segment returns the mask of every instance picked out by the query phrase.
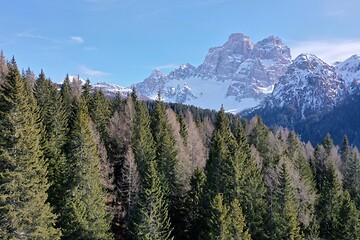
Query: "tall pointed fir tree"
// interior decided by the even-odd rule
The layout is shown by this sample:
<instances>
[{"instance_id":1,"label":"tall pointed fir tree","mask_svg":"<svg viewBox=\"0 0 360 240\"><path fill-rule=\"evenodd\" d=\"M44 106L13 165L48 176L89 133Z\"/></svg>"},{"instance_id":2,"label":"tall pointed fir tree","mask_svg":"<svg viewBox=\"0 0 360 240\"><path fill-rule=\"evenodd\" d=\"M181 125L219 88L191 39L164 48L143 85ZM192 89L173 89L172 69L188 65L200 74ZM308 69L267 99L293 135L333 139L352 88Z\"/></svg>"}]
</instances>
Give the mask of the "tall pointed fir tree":
<instances>
[{"instance_id":1,"label":"tall pointed fir tree","mask_svg":"<svg viewBox=\"0 0 360 240\"><path fill-rule=\"evenodd\" d=\"M161 181L159 176L155 167L155 161L151 161L149 164L149 167L146 173L143 177L143 183L142 188L140 193L140 197L138 209L138 218L135 224L135 232L134 230L135 239L144 240L162 240L173 239L171 236L171 232L170 219L167 212L168 207L167 203L162 187Z\"/></svg>"},{"instance_id":2,"label":"tall pointed fir tree","mask_svg":"<svg viewBox=\"0 0 360 240\"><path fill-rule=\"evenodd\" d=\"M110 105L104 94L101 90L95 90L91 95L89 107L89 112L91 117L95 124L97 129L101 135L102 139L106 139L106 131L109 121L110 121L111 113Z\"/></svg>"},{"instance_id":3,"label":"tall pointed fir tree","mask_svg":"<svg viewBox=\"0 0 360 240\"><path fill-rule=\"evenodd\" d=\"M134 239L171 239L170 235L172 230L170 223L168 212L168 201L162 186L160 175L157 169L156 150L153 136L151 132L151 122L148 110L144 102L137 101L135 90L131 96L134 102L136 114L134 120L134 129L132 145L135 161L140 177L140 197L138 206L136 207L137 217L132 220L132 231Z\"/></svg>"},{"instance_id":4,"label":"tall pointed fir tree","mask_svg":"<svg viewBox=\"0 0 360 240\"><path fill-rule=\"evenodd\" d=\"M242 125L239 118L235 123L235 131L234 135L236 139L238 147L237 149L239 156L244 155L238 159L238 165L241 172L241 176L240 185L237 198L238 198L242 207L245 218L252 236L256 239L262 239L265 237L264 226L266 215L266 200L265 196L266 192L260 169L256 164L254 158L252 157L251 150Z\"/></svg>"},{"instance_id":5,"label":"tall pointed fir tree","mask_svg":"<svg viewBox=\"0 0 360 240\"><path fill-rule=\"evenodd\" d=\"M40 144L42 127L39 121L38 110L35 99L27 84L21 77L14 59L14 57L9 65L9 71L4 84L0 89L0 217L0 239L60 239L60 230L54 227L56 216L52 213L52 209L46 201L48 197L47 192L49 185L47 179L47 170Z\"/></svg>"},{"instance_id":6,"label":"tall pointed fir tree","mask_svg":"<svg viewBox=\"0 0 360 240\"><path fill-rule=\"evenodd\" d=\"M331 161L326 167L324 173L323 180L319 194L320 194L317 206L317 211L320 228L320 237L326 239L332 240L339 239L338 236L341 221L339 216L342 199L342 191L341 186L338 180L337 175L334 164Z\"/></svg>"},{"instance_id":7,"label":"tall pointed fir tree","mask_svg":"<svg viewBox=\"0 0 360 240\"><path fill-rule=\"evenodd\" d=\"M165 105L160 99L160 94L155 103L155 109L153 114L152 127L153 134L155 142L156 155L157 163L157 168L159 172L163 185L164 183L163 189L168 196L174 197L178 192L178 187L176 183L176 176L175 172L176 168L176 160L177 150L175 146L175 141L170 128L168 121L166 109Z\"/></svg>"},{"instance_id":8,"label":"tall pointed fir tree","mask_svg":"<svg viewBox=\"0 0 360 240\"><path fill-rule=\"evenodd\" d=\"M44 153L48 168L48 176L50 187L48 192L49 196L49 201L57 214L60 214L61 207L64 206L65 200L65 195L69 170L68 167L64 151L64 146L66 142L67 128L67 123L65 109L64 111L62 100L60 93L57 89L56 85L46 78L44 73L42 70L35 84L35 96L40 109L40 113L42 121L45 127L44 142Z\"/></svg>"},{"instance_id":9,"label":"tall pointed fir tree","mask_svg":"<svg viewBox=\"0 0 360 240\"><path fill-rule=\"evenodd\" d=\"M207 201L210 202L219 193L223 194L224 203L229 204L233 198L237 195L239 184L239 172L234 159L234 155L236 148L236 142L231 132L229 122L223 107L222 107L218 114L218 117L211 146L210 148L209 159L206 166L207 183L206 188Z\"/></svg>"},{"instance_id":10,"label":"tall pointed fir tree","mask_svg":"<svg viewBox=\"0 0 360 240\"><path fill-rule=\"evenodd\" d=\"M239 201L236 199L231 202L230 207L223 202L222 194L217 194L214 198L211 204L210 213L209 220L208 218L209 231L206 239L215 240L241 239L244 240L251 240L251 236L246 228L245 220L242 213Z\"/></svg>"},{"instance_id":11,"label":"tall pointed fir tree","mask_svg":"<svg viewBox=\"0 0 360 240\"><path fill-rule=\"evenodd\" d=\"M109 232L111 219L107 213L105 201L106 195L104 192L100 172L100 159L97 151L93 133L90 127L90 120L84 100L81 97L75 104L75 110L69 137L67 156L69 160L71 169L71 179L65 206L62 212L61 219L61 225L63 229L64 239L111 239Z\"/></svg>"},{"instance_id":12,"label":"tall pointed fir tree","mask_svg":"<svg viewBox=\"0 0 360 240\"><path fill-rule=\"evenodd\" d=\"M339 225L338 239L360 239L360 223L359 212L355 204L351 199L350 194L346 191L344 191L343 196L343 197L340 209L340 218L339 222L340 226Z\"/></svg>"},{"instance_id":13,"label":"tall pointed fir tree","mask_svg":"<svg viewBox=\"0 0 360 240\"><path fill-rule=\"evenodd\" d=\"M288 239L293 240L304 239L300 231L300 226L297 215L297 211L295 203L295 197L294 190L291 184L291 181L286 165L282 164L279 176L279 182L276 188L276 193L275 200L272 207L273 209L273 214L271 219L271 223L272 221L270 232L272 232L271 237L273 239Z\"/></svg>"},{"instance_id":14,"label":"tall pointed fir tree","mask_svg":"<svg viewBox=\"0 0 360 240\"><path fill-rule=\"evenodd\" d=\"M359 207L360 209L360 161L359 154L357 149L351 149L347 154L346 160L344 163L344 172L343 185L344 189L348 191L352 199L355 203L358 209Z\"/></svg>"},{"instance_id":15,"label":"tall pointed fir tree","mask_svg":"<svg viewBox=\"0 0 360 240\"><path fill-rule=\"evenodd\" d=\"M65 110L65 113L67 113L67 119L69 120L71 116L72 110L72 94L70 78L68 74L67 74L61 86L60 92L63 100L63 106Z\"/></svg>"}]
</instances>

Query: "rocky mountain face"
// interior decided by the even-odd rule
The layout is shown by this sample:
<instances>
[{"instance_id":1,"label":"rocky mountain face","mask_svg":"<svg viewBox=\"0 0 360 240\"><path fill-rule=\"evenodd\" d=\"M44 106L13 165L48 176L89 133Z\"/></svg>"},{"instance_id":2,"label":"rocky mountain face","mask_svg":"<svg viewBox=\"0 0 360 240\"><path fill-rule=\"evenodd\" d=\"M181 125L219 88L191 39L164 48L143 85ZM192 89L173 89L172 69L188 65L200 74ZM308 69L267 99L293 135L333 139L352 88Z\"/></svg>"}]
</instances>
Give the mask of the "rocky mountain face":
<instances>
[{"instance_id":1,"label":"rocky mountain face","mask_svg":"<svg viewBox=\"0 0 360 240\"><path fill-rule=\"evenodd\" d=\"M300 54L288 68L284 75L279 78L279 82L275 85L273 93L269 96L257 107L242 113L242 115L250 118L255 115L259 115L267 125L274 127L281 126L296 130L301 136L303 141L310 141L314 144L319 143L327 133L331 134L337 144L341 144L342 138L346 135L348 136L350 143L360 147L359 114L360 84L360 57L355 55L351 57L343 62L339 62L331 66L324 62L316 56L309 54Z\"/></svg>"},{"instance_id":2,"label":"rocky mountain face","mask_svg":"<svg viewBox=\"0 0 360 240\"><path fill-rule=\"evenodd\" d=\"M300 54L288 68L284 75L279 78L279 82L275 85L273 93L257 108L260 109L264 109L268 108L268 112L273 108L291 108L296 114L296 118L304 119L309 116L319 111L323 111L331 109L347 95L346 85L344 79L336 72L334 67L329 65L314 55L308 54Z\"/></svg>"},{"instance_id":3,"label":"rocky mountain face","mask_svg":"<svg viewBox=\"0 0 360 240\"><path fill-rule=\"evenodd\" d=\"M226 43L218 47L210 48L203 63L199 66L195 67L190 64L181 65L179 68L167 75L162 73L158 70L154 70L152 74L142 82L134 86L140 94L153 98L155 98L160 90L162 96L165 101L196 105L205 108L217 109L223 104L225 109L237 111L258 105L263 98L271 93L274 85L280 76L284 74L291 61L290 49L277 37L269 37L255 44L251 41L249 37L240 33L230 35Z\"/></svg>"}]
</instances>

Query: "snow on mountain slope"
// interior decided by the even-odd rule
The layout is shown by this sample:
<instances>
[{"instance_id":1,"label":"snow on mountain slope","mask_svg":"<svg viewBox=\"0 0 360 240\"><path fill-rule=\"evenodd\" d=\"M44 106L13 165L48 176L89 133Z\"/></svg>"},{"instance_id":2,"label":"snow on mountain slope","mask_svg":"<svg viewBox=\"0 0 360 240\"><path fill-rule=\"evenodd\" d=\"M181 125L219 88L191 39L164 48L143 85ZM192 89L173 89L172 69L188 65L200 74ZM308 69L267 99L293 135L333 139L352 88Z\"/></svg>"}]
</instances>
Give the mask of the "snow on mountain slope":
<instances>
[{"instance_id":1,"label":"snow on mountain slope","mask_svg":"<svg viewBox=\"0 0 360 240\"><path fill-rule=\"evenodd\" d=\"M349 86L353 83L355 83L360 82L360 56L358 55L354 55L347 59L343 62L339 62L335 64L335 69L337 73L341 75L344 79L347 86Z\"/></svg>"},{"instance_id":2,"label":"snow on mountain slope","mask_svg":"<svg viewBox=\"0 0 360 240\"><path fill-rule=\"evenodd\" d=\"M277 37L269 37L255 44L253 44L248 36L240 33L229 35L228 41L219 47L210 48L203 63L197 68L189 64L182 65L177 69L167 75L158 70L154 70L152 74L142 82L134 86L140 94L153 98L157 95L158 91L160 91L164 100L170 102L174 102L195 105L204 108L219 109L222 103L225 109L231 111L238 111L258 105L263 98L270 94L279 77L285 72L291 61L290 49Z\"/></svg>"},{"instance_id":3,"label":"snow on mountain slope","mask_svg":"<svg viewBox=\"0 0 360 240\"><path fill-rule=\"evenodd\" d=\"M274 108L291 107L294 111L299 112L302 119L303 119L317 111L322 111L333 108L339 101L343 99L347 92L345 82L340 75L335 72L335 68L322 61L322 60L311 54L300 54L288 68L285 74L281 77L275 87L271 96L264 101L257 109Z\"/></svg>"}]
</instances>

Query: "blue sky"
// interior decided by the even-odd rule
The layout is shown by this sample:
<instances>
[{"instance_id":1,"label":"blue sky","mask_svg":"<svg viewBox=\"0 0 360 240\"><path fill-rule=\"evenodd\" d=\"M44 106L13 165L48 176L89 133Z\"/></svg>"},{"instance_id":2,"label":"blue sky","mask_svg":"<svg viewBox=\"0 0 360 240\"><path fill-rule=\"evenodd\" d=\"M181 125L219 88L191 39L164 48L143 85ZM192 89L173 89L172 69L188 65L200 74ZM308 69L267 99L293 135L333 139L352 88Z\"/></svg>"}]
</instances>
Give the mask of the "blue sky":
<instances>
[{"instance_id":1,"label":"blue sky","mask_svg":"<svg viewBox=\"0 0 360 240\"><path fill-rule=\"evenodd\" d=\"M167 73L185 62L197 66L202 63L209 48L223 44L231 33L240 32L250 36L254 43L271 35L279 36L292 50L293 57L302 52L314 53L329 63L339 60L344 60L354 54L360 54L360 31L358 17L360 10L360 1L356 0L207 0L61 0L54 1L43 0L5 0L1 2L0 15L0 47L7 58L15 57L20 68L30 67L37 75L43 69L48 77L57 82L62 80L67 73L89 79L93 82L103 81L129 87L132 83L140 82L150 74L155 67Z\"/></svg>"}]
</instances>

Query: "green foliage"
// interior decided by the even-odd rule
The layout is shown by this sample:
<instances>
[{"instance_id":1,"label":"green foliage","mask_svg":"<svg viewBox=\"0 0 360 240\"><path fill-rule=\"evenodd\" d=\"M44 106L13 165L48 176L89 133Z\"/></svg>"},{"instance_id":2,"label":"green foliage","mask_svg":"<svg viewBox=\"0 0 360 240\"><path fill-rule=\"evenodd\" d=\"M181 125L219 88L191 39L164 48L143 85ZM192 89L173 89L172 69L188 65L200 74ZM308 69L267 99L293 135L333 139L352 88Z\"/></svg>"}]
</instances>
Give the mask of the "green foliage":
<instances>
[{"instance_id":1,"label":"green foliage","mask_svg":"<svg viewBox=\"0 0 360 240\"><path fill-rule=\"evenodd\" d=\"M95 124L97 129L99 132L102 138L104 139L106 135L106 130L110 120L111 116L111 110L110 105L104 94L101 90L95 90L93 94L91 96L88 107L90 116Z\"/></svg>"},{"instance_id":2,"label":"green foliage","mask_svg":"<svg viewBox=\"0 0 360 240\"><path fill-rule=\"evenodd\" d=\"M47 192L49 185L46 177L47 173L46 165L41 148L41 138L42 126L39 122L38 109L35 99L28 85L21 77L14 58L9 66L9 71L5 82L0 91L0 217L0 239L60 239L60 230L55 228L56 216L52 213L52 209L47 202Z\"/></svg>"},{"instance_id":3,"label":"green foliage","mask_svg":"<svg viewBox=\"0 0 360 240\"><path fill-rule=\"evenodd\" d=\"M326 168L324 174L323 182L319 194L319 201L317 207L317 211L320 228L320 237L327 239L339 239L338 237L340 221L339 215L340 211L342 195L341 186L338 180L334 165L331 162Z\"/></svg>"},{"instance_id":4,"label":"green foliage","mask_svg":"<svg viewBox=\"0 0 360 240\"><path fill-rule=\"evenodd\" d=\"M135 239L158 240L174 239L170 236L172 229L170 226L170 219L168 215L168 208L167 201L161 186L162 186L160 178L155 167L155 162L151 161L148 166L149 167L143 180L143 187L140 193L140 197L138 209L138 215L137 219L135 223L134 236Z\"/></svg>"},{"instance_id":5,"label":"green foliage","mask_svg":"<svg viewBox=\"0 0 360 240\"><path fill-rule=\"evenodd\" d=\"M339 222L339 232L337 233L338 237L338 239L344 239L348 240L355 239L360 239L360 225L359 212L356 207L353 201L351 200L350 195L347 191L344 191L343 198L340 209Z\"/></svg>"},{"instance_id":6,"label":"green foliage","mask_svg":"<svg viewBox=\"0 0 360 240\"><path fill-rule=\"evenodd\" d=\"M245 220L243 216L239 201L236 199L231 202L230 207L224 204L222 194L217 194L214 198L211 204L210 215L208 222L208 226L209 230L207 239L225 240L232 239L237 239L250 240L251 237L246 228Z\"/></svg>"},{"instance_id":7,"label":"green foliage","mask_svg":"<svg viewBox=\"0 0 360 240\"><path fill-rule=\"evenodd\" d=\"M67 140L66 136L68 131L67 126L66 114L63 105L61 96L55 84L45 78L45 74L41 72L35 84L35 96L40 109L40 113L42 121L45 127L44 140L44 154L48 168L48 176L50 187L48 191L49 195L49 199L48 200L54 208L55 212L58 213L65 202L66 188L67 184L69 167L66 160L63 150Z\"/></svg>"},{"instance_id":8,"label":"green foliage","mask_svg":"<svg viewBox=\"0 0 360 240\"><path fill-rule=\"evenodd\" d=\"M103 190L100 174L100 159L97 150L93 132L91 131L88 113L83 98L76 102L73 124L71 127L68 152L68 157L71 168L71 179L66 201L61 217L61 225L63 229L64 239L110 239L110 219L106 209L106 203L105 205L106 196Z\"/></svg>"},{"instance_id":9,"label":"green foliage","mask_svg":"<svg viewBox=\"0 0 360 240\"><path fill-rule=\"evenodd\" d=\"M304 239L300 231L300 225L297 216L297 211L295 203L295 195L293 187L291 185L291 180L285 164L282 164L279 176L279 183L276 189L275 195L275 200L276 200L273 204L272 229L270 230L274 239Z\"/></svg>"}]
</instances>

